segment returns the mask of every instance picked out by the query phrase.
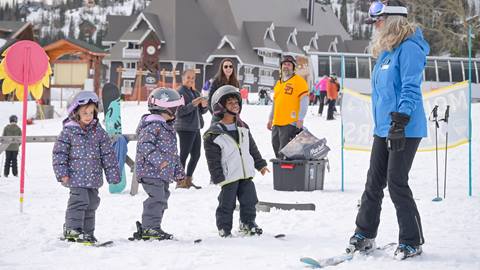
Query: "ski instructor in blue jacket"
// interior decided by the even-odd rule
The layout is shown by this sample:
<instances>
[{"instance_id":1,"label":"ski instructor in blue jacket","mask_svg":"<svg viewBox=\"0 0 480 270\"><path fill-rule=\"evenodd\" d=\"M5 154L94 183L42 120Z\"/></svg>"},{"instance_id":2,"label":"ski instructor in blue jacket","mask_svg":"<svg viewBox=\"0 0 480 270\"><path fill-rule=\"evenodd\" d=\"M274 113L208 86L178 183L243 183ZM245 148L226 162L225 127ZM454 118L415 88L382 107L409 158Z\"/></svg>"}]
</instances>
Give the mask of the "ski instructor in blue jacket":
<instances>
[{"instance_id":1,"label":"ski instructor in blue jacket","mask_svg":"<svg viewBox=\"0 0 480 270\"><path fill-rule=\"evenodd\" d=\"M372 75L372 110L374 122L374 137L366 183L356 221L356 229L354 234L350 239L346 252L365 251L375 248L375 239L380 221L381 204L384 195L383 190L388 185L389 194L395 206L399 229L398 247L395 252L395 258L402 259L421 254L421 246L424 242L420 217L410 188L408 184L408 175L422 137L427 137L426 117L423 106L421 88L422 76L429 50L429 46L423 37L421 30L407 20L407 9L401 1L395 0L375 1L370 6L368 23L373 23L375 30L370 47L372 54L377 60Z\"/></svg>"}]
</instances>

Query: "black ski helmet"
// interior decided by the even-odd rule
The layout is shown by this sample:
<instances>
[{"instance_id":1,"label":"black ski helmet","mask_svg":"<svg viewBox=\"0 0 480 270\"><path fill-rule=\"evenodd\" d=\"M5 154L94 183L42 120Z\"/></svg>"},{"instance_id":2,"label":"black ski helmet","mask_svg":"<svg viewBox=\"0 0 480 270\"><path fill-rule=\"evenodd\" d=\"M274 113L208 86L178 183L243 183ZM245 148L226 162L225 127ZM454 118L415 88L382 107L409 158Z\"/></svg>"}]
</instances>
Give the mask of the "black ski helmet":
<instances>
[{"instance_id":1,"label":"black ski helmet","mask_svg":"<svg viewBox=\"0 0 480 270\"><path fill-rule=\"evenodd\" d=\"M178 107L184 105L184 100L182 96L176 91L172 89L168 88L157 88L152 91L148 98L148 110L152 113L158 114L163 112L170 114L174 116Z\"/></svg>"},{"instance_id":2,"label":"black ski helmet","mask_svg":"<svg viewBox=\"0 0 480 270\"><path fill-rule=\"evenodd\" d=\"M18 117L15 115L11 115L9 118L9 122L12 123L17 123L18 121Z\"/></svg>"},{"instance_id":3,"label":"black ski helmet","mask_svg":"<svg viewBox=\"0 0 480 270\"><path fill-rule=\"evenodd\" d=\"M284 55L281 62L280 63L280 69L281 67L284 62L288 62L292 63L294 71L297 65L296 61L294 57L290 55Z\"/></svg>"},{"instance_id":4,"label":"black ski helmet","mask_svg":"<svg viewBox=\"0 0 480 270\"><path fill-rule=\"evenodd\" d=\"M217 89L213 95L211 101L214 116L223 117L224 113L228 112L233 115L237 115L235 113L231 112L226 109L225 104L226 100L230 97L234 97L238 99L238 100L241 112L242 106L242 101L240 93L238 88L235 87L230 85L224 85Z\"/></svg>"}]
</instances>

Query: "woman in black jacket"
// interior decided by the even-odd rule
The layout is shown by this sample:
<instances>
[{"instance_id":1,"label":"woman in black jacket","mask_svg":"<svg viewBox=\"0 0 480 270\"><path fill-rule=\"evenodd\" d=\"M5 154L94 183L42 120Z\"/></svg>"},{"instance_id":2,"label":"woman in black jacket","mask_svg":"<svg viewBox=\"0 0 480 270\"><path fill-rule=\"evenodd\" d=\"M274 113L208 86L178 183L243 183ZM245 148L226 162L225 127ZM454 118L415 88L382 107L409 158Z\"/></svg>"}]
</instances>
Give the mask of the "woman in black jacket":
<instances>
[{"instance_id":1,"label":"woman in black jacket","mask_svg":"<svg viewBox=\"0 0 480 270\"><path fill-rule=\"evenodd\" d=\"M202 97L198 91L194 89L195 79L195 72L191 69L183 71L182 78L182 85L178 92L184 99L186 105L179 107L176 113L176 121L174 127L178 134L180 147L180 159L183 166L186 170L186 176L184 180L177 182L177 188L188 188L193 187L197 189L202 187L193 184L192 180L193 173L200 157L201 141L200 129L204 126L204 121L202 115L207 112L207 99ZM187 158L190 154L190 158L187 167L185 167Z\"/></svg>"},{"instance_id":2,"label":"woman in black jacket","mask_svg":"<svg viewBox=\"0 0 480 270\"><path fill-rule=\"evenodd\" d=\"M214 115L211 105L211 100L213 95L218 88L224 85L231 85L239 89L239 83L236 76L236 71L234 63L232 59L228 58L224 58L220 63L219 68L215 76L210 88L208 99L208 108L212 114L212 123L220 120L220 118Z\"/></svg>"}]
</instances>

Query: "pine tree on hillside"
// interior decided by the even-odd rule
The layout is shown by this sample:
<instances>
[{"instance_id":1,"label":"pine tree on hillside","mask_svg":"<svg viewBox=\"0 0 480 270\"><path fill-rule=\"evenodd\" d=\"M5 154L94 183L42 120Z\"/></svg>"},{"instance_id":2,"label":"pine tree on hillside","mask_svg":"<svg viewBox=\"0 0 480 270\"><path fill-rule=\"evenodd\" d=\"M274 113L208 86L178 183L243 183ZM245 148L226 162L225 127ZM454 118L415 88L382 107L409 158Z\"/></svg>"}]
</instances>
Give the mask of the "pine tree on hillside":
<instances>
[{"instance_id":1,"label":"pine tree on hillside","mask_svg":"<svg viewBox=\"0 0 480 270\"><path fill-rule=\"evenodd\" d=\"M468 24L466 20L470 17L470 10L468 0L410 0L410 17L423 28L424 34L430 45L431 49L431 55L451 54L453 56L468 56ZM475 54L477 48L474 45L473 49Z\"/></svg>"},{"instance_id":2,"label":"pine tree on hillside","mask_svg":"<svg viewBox=\"0 0 480 270\"><path fill-rule=\"evenodd\" d=\"M347 16L347 0L342 0L341 4L340 15L340 21L344 28L345 28L348 32L349 28Z\"/></svg>"}]
</instances>

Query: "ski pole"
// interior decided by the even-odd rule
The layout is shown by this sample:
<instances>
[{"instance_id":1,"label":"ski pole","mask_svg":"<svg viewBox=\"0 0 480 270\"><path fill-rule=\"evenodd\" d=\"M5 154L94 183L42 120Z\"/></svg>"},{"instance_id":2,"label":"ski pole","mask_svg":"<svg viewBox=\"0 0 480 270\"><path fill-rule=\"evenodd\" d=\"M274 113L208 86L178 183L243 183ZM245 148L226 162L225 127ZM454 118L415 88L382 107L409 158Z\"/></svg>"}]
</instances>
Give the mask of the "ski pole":
<instances>
[{"instance_id":1,"label":"ski pole","mask_svg":"<svg viewBox=\"0 0 480 270\"><path fill-rule=\"evenodd\" d=\"M435 144L436 164L436 192L437 196L431 201L437 202L435 201L440 201L443 199L439 197L439 184L438 165L438 132L437 132L439 127L438 120L438 105L435 105L432 111L433 122L435 122Z\"/></svg>"},{"instance_id":2,"label":"ski pole","mask_svg":"<svg viewBox=\"0 0 480 270\"><path fill-rule=\"evenodd\" d=\"M449 109L450 106L449 106L448 104L445 113L445 115L443 120L445 123L446 129L445 152L445 160L444 177L444 200L446 197L446 190L447 172L447 162L448 144L448 127Z\"/></svg>"}]
</instances>

